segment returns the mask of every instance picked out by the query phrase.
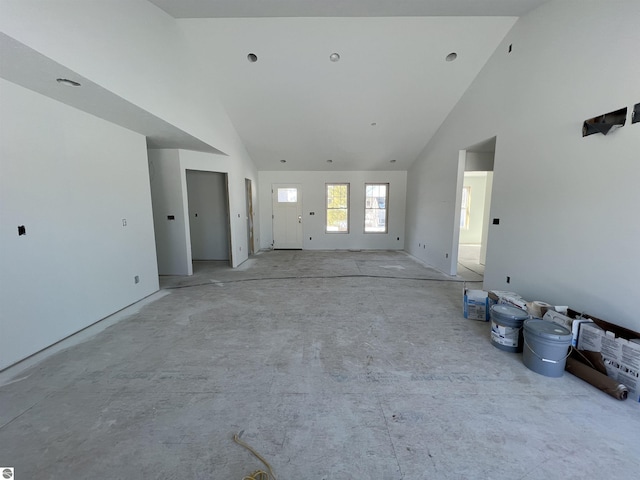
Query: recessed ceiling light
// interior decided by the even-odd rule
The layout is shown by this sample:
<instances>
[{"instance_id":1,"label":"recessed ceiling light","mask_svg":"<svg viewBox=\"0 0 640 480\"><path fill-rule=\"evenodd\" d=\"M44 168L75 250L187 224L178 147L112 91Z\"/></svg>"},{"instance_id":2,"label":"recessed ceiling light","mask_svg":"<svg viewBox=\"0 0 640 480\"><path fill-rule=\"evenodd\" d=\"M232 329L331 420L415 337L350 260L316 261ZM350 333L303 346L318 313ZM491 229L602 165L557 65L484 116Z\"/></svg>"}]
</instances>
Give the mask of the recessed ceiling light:
<instances>
[{"instance_id":1,"label":"recessed ceiling light","mask_svg":"<svg viewBox=\"0 0 640 480\"><path fill-rule=\"evenodd\" d=\"M397 160L396 159L392 159L391 161L390 159L390 163L396 163Z\"/></svg>"},{"instance_id":2,"label":"recessed ceiling light","mask_svg":"<svg viewBox=\"0 0 640 480\"><path fill-rule=\"evenodd\" d=\"M287 161L285 159L281 159L280 162L281 163L286 163Z\"/></svg>"},{"instance_id":3,"label":"recessed ceiling light","mask_svg":"<svg viewBox=\"0 0 640 480\"><path fill-rule=\"evenodd\" d=\"M450 62L454 61L457 57L457 53L455 52L451 52L453 53L448 54L445 59L448 62Z\"/></svg>"},{"instance_id":4,"label":"recessed ceiling light","mask_svg":"<svg viewBox=\"0 0 640 480\"><path fill-rule=\"evenodd\" d=\"M331 159L326 160L327 163L333 163L333 160Z\"/></svg>"},{"instance_id":5,"label":"recessed ceiling light","mask_svg":"<svg viewBox=\"0 0 640 480\"><path fill-rule=\"evenodd\" d=\"M73 87L78 87L82 85L80 83L69 79L63 78L57 78L56 81L61 84L66 86Z\"/></svg>"},{"instance_id":6,"label":"recessed ceiling light","mask_svg":"<svg viewBox=\"0 0 640 480\"><path fill-rule=\"evenodd\" d=\"M257 62L258 58L256 54L252 53L249 53L247 56L248 61L252 63L253 63Z\"/></svg>"},{"instance_id":7,"label":"recessed ceiling light","mask_svg":"<svg viewBox=\"0 0 640 480\"><path fill-rule=\"evenodd\" d=\"M330 54L329 59L333 62L337 62L340 60L340 56L339 54L334 52L335 53Z\"/></svg>"}]
</instances>

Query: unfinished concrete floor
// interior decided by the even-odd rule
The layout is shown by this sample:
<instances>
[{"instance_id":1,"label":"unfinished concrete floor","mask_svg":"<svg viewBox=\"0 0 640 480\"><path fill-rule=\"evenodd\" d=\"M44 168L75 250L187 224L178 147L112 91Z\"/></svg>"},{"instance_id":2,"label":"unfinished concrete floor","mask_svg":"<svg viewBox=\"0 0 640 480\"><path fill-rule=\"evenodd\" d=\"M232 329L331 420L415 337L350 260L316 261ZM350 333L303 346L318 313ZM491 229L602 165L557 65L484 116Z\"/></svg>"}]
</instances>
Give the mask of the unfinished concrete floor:
<instances>
[{"instance_id":1,"label":"unfinished concrete floor","mask_svg":"<svg viewBox=\"0 0 640 480\"><path fill-rule=\"evenodd\" d=\"M481 245L477 244L459 244L458 253L458 272L462 275L469 274L469 272L479 275L484 275L484 265L480 263L480 257Z\"/></svg>"},{"instance_id":2,"label":"unfinished concrete floor","mask_svg":"<svg viewBox=\"0 0 640 480\"><path fill-rule=\"evenodd\" d=\"M239 479L263 465L231 439L236 432L270 461L279 480L333 479L591 479L636 478L640 469L640 404L617 401L571 375L547 379L522 365L521 355L504 352L490 345L488 324L463 319L461 305L461 285L397 252L320 252L280 251L259 254L235 271L218 262L198 263L195 276L162 278L163 287L179 287L92 338L56 354L23 372L0 388L0 465L16 467L16 479Z\"/></svg>"}]
</instances>

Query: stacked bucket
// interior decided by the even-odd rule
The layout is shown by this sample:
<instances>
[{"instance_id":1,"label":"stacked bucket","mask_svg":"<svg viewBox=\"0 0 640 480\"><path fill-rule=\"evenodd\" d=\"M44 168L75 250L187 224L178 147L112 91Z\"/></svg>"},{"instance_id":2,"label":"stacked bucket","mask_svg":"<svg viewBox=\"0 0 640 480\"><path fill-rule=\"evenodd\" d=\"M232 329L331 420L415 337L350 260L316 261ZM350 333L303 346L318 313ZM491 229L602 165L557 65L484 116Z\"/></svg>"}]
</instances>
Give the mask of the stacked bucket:
<instances>
[{"instance_id":1,"label":"stacked bucket","mask_svg":"<svg viewBox=\"0 0 640 480\"><path fill-rule=\"evenodd\" d=\"M491 342L495 347L508 352L523 352L523 362L525 366L535 372L548 377L561 377L564 371L566 360L570 351L572 336L571 332L564 327L555 323L538 318L531 318L527 312L512 306L501 304L491 306Z\"/></svg>"}]
</instances>

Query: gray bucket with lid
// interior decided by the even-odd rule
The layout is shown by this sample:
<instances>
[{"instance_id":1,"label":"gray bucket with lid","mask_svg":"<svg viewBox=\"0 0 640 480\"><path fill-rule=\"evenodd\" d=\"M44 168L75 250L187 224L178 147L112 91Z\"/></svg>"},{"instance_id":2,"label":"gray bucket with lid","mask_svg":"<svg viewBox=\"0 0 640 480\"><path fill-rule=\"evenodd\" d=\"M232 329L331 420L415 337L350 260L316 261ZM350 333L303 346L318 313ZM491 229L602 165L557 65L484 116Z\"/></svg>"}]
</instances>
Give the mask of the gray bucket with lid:
<instances>
[{"instance_id":1,"label":"gray bucket with lid","mask_svg":"<svg viewBox=\"0 0 640 480\"><path fill-rule=\"evenodd\" d=\"M510 352L521 352L523 349L523 337L522 330L523 322L530 317L526 312L516 307L500 304L491 306L491 341L494 346L499 349Z\"/></svg>"},{"instance_id":2,"label":"gray bucket with lid","mask_svg":"<svg viewBox=\"0 0 640 480\"><path fill-rule=\"evenodd\" d=\"M555 323L537 318L524 320L524 336L523 363L530 369L539 374L550 377L562 377L565 367L566 359L570 353L569 349L571 345L572 335L568 329Z\"/></svg>"}]
</instances>

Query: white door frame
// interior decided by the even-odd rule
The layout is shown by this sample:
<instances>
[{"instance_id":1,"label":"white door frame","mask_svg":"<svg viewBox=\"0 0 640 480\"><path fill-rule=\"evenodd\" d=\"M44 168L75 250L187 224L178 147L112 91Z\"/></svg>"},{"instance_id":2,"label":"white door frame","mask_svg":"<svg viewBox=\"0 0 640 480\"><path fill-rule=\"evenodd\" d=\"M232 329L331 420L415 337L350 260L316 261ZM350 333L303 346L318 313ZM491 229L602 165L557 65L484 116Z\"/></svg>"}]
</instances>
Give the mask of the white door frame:
<instances>
[{"instance_id":1,"label":"white door frame","mask_svg":"<svg viewBox=\"0 0 640 480\"><path fill-rule=\"evenodd\" d=\"M300 184L272 184L272 217L273 249L302 249L303 245L302 224L302 190ZM278 189L293 189L297 189L296 198L296 202L278 202Z\"/></svg>"}]
</instances>

